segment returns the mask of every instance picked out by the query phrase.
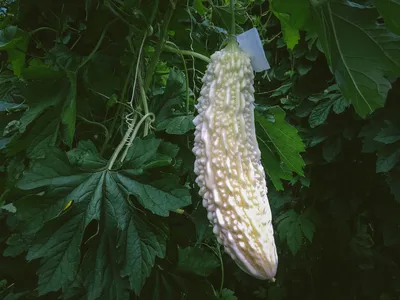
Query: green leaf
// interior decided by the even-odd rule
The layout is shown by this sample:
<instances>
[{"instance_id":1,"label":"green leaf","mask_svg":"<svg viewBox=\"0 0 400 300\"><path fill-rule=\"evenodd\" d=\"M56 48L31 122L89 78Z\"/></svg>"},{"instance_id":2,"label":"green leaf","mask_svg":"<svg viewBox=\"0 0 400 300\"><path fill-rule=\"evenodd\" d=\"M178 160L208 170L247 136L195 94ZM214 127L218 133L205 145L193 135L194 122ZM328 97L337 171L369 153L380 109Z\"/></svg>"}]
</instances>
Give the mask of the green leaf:
<instances>
[{"instance_id":1,"label":"green leaf","mask_svg":"<svg viewBox=\"0 0 400 300\"><path fill-rule=\"evenodd\" d=\"M397 147L384 147L377 153L376 172L379 173L383 172L387 172L394 168L398 163L400 159L400 149Z\"/></svg>"},{"instance_id":2,"label":"green leaf","mask_svg":"<svg viewBox=\"0 0 400 300\"><path fill-rule=\"evenodd\" d=\"M36 223L35 232L46 221L45 225L36 233L35 238L28 250L28 260L40 259L40 267L38 271L39 281L38 291L40 295L60 289L67 290L69 286L81 272L89 299L96 299L106 291L110 299L125 299L127 285L125 281L129 281L138 294L154 263L155 256L164 256L166 235L153 227L158 222L148 217L145 222L136 211L133 211L127 196L131 193L146 208L159 215L167 216L170 211L190 204L190 196L187 189L169 180L168 184L161 187L159 182L155 181L150 184L142 184L130 169L121 170L120 173L103 170L92 173L81 173L70 166L66 155L58 150L49 150L45 158L35 162L18 183L19 188L25 190L40 190L44 193L43 197L53 199L54 204L49 205L48 211L40 212L36 203L29 203L27 198L24 202L16 203L17 208L25 204L25 211L30 212L27 218L22 218L26 223L31 215ZM91 228L90 224L97 224L90 235L94 238L82 264L82 269L79 269L81 258L81 244L85 242L83 233ZM125 257L115 249L117 235L119 245L124 248ZM92 156L98 157L94 147L89 147ZM53 215L60 206L65 208L55 216ZM129 277L123 280L120 274L124 274ZM34 206L30 211L29 204ZM116 263L124 259L124 263ZM111 289L107 283L113 284ZM35 210L39 215L35 216Z\"/></svg>"},{"instance_id":3,"label":"green leaf","mask_svg":"<svg viewBox=\"0 0 400 300\"><path fill-rule=\"evenodd\" d=\"M189 191L185 188L178 188L166 191L157 188L149 184L143 184L132 179L129 172L124 171L116 174L116 178L124 187L128 193L135 196L142 205L153 213L162 216L168 216L170 211L174 211L179 208L185 207L191 203Z\"/></svg>"},{"instance_id":4,"label":"green leaf","mask_svg":"<svg viewBox=\"0 0 400 300\"><path fill-rule=\"evenodd\" d=\"M279 236L281 240L286 240L289 248L294 256L300 250L303 240L303 236L308 239L311 243L315 232L315 226L313 222L304 215L299 215L293 210L288 210L277 218L275 221L278 224L277 228Z\"/></svg>"},{"instance_id":5,"label":"green leaf","mask_svg":"<svg viewBox=\"0 0 400 300\"><path fill-rule=\"evenodd\" d=\"M159 123L158 122L157 129L160 130L165 130L167 134L168 133L170 134L181 135L186 133L194 128L193 120L193 116L191 115L185 115L183 116L179 116L167 119L164 120Z\"/></svg>"},{"instance_id":6,"label":"green leaf","mask_svg":"<svg viewBox=\"0 0 400 300\"><path fill-rule=\"evenodd\" d=\"M85 259L82 264L82 273L83 283L86 289L86 293L85 298L89 300L104 299L111 299L122 300L129 299L129 284L126 278L122 278L121 273L121 269L118 263L118 253L116 247L116 240L112 232L103 232L91 241L89 249L85 255Z\"/></svg>"},{"instance_id":7,"label":"green leaf","mask_svg":"<svg viewBox=\"0 0 400 300\"><path fill-rule=\"evenodd\" d=\"M323 155L324 159L328 162L332 162L337 156L340 153L341 149L341 139L339 138L332 138L334 139L329 139L324 143L323 148Z\"/></svg>"},{"instance_id":8,"label":"green leaf","mask_svg":"<svg viewBox=\"0 0 400 300\"><path fill-rule=\"evenodd\" d=\"M309 123L311 128L314 128L320 125L324 124L327 119L331 109L335 102L335 101L331 99L332 100L325 101L320 104L317 105L312 111L309 117Z\"/></svg>"},{"instance_id":9,"label":"green leaf","mask_svg":"<svg viewBox=\"0 0 400 300\"><path fill-rule=\"evenodd\" d=\"M298 222L298 217L297 213L293 210L289 210L279 217L276 221L278 225L277 229L281 240L286 240L289 248L293 255L297 253L301 246L302 238L302 230Z\"/></svg>"},{"instance_id":10,"label":"green leaf","mask_svg":"<svg viewBox=\"0 0 400 300\"><path fill-rule=\"evenodd\" d=\"M290 22L290 17L288 14L282 13L278 13L274 11L275 16L280 20L282 29L283 37L288 49L292 49L297 45L299 40L300 40L300 36L298 28L292 26Z\"/></svg>"},{"instance_id":11,"label":"green leaf","mask_svg":"<svg viewBox=\"0 0 400 300\"><path fill-rule=\"evenodd\" d=\"M210 226L210 223L207 217L207 212L204 208L200 206L194 211L191 215L195 224L196 230L196 235L197 239L196 240L197 244L203 242L203 240L213 239L214 235L212 231L212 226Z\"/></svg>"},{"instance_id":12,"label":"green leaf","mask_svg":"<svg viewBox=\"0 0 400 300\"><path fill-rule=\"evenodd\" d=\"M258 134L257 138L260 150L262 154L262 161L266 172L270 178L275 187L279 191L284 190L284 188L281 180L292 180L293 176L291 171L285 169L277 154L274 153L273 146L268 144L268 140L264 140L264 137L260 137Z\"/></svg>"},{"instance_id":13,"label":"green leaf","mask_svg":"<svg viewBox=\"0 0 400 300\"><path fill-rule=\"evenodd\" d=\"M386 127L382 129L374 139L376 141L386 144L391 144L396 142L400 140L400 125L398 121L397 120L393 121L385 121L386 125Z\"/></svg>"},{"instance_id":14,"label":"green leaf","mask_svg":"<svg viewBox=\"0 0 400 300\"><path fill-rule=\"evenodd\" d=\"M83 169L89 170L94 169L98 169L105 166L108 161L101 157L97 151L96 147L92 141L88 140L89 141L80 141L77 146L77 147L67 152L68 159L71 165L79 167Z\"/></svg>"},{"instance_id":15,"label":"green leaf","mask_svg":"<svg viewBox=\"0 0 400 300\"><path fill-rule=\"evenodd\" d=\"M141 296L143 299L162 300L171 300L180 299L182 294L186 294L188 299L195 300L214 299L215 290L209 281L202 278L195 278L186 274L183 276L170 270L166 270L160 267L161 268L156 268L145 287Z\"/></svg>"},{"instance_id":16,"label":"green leaf","mask_svg":"<svg viewBox=\"0 0 400 300\"><path fill-rule=\"evenodd\" d=\"M61 103L65 99L66 89L66 84L65 80L60 80L52 82L39 82L34 85L30 85L24 90L24 94L28 100L29 109L24 113L19 121L21 122L20 131L21 133L25 131L27 126L32 122L39 116L47 109L55 106Z\"/></svg>"},{"instance_id":17,"label":"green leaf","mask_svg":"<svg viewBox=\"0 0 400 300\"><path fill-rule=\"evenodd\" d=\"M14 257L23 253L27 251L28 247L32 240L32 237L28 237L18 233L17 234L13 234L7 239L7 243L8 247L4 250L3 255L3 256L7 257L8 256Z\"/></svg>"},{"instance_id":18,"label":"green leaf","mask_svg":"<svg viewBox=\"0 0 400 300\"><path fill-rule=\"evenodd\" d=\"M58 131L59 119L54 117L54 109L49 109L38 118L32 124L22 135L14 137L14 138L7 146L7 155L11 156L16 154L21 151L27 150L27 156L32 159L36 158L40 158L44 156L49 147L55 146L56 140L58 135Z\"/></svg>"},{"instance_id":19,"label":"green leaf","mask_svg":"<svg viewBox=\"0 0 400 300\"><path fill-rule=\"evenodd\" d=\"M280 21L284 39L288 49L293 49L297 45L300 38L299 30L304 28L306 22L309 16L309 5L308 1L304 0L272 0L270 3L270 9L274 14Z\"/></svg>"},{"instance_id":20,"label":"green leaf","mask_svg":"<svg viewBox=\"0 0 400 300\"><path fill-rule=\"evenodd\" d=\"M43 61L37 58L34 58L29 61L29 64L27 68L23 69L22 73L22 77L26 80L50 80L59 79L64 76L65 76L65 73L61 71L57 70L52 66L43 62Z\"/></svg>"},{"instance_id":21,"label":"green leaf","mask_svg":"<svg viewBox=\"0 0 400 300\"><path fill-rule=\"evenodd\" d=\"M121 90L121 81L120 77L116 74L116 70L115 66L120 63L119 59L105 52L101 50L95 54L87 65L83 72L85 83L88 89L89 89L97 96L95 97L101 96L105 98L104 96L109 97L109 101L108 105L112 105L116 99L113 99L113 95L116 91Z\"/></svg>"},{"instance_id":22,"label":"green leaf","mask_svg":"<svg viewBox=\"0 0 400 300\"><path fill-rule=\"evenodd\" d=\"M278 154L284 165L287 169L296 173L302 176L304 175L303 170L305 164L299 152L305 151L305 147L296 129L287 123L285 119L285 112L279 107L271 107L269 112L273 114L275 121L274 123L270 122L259 113L255 112L256 121L262 130L257 132L263 140L268 141L275 152Z\"/></svg>"},{"instance_id":23,"label":"green leaf","mask_svg":"<svg viewBox=\"0 0 400 300\"><path fill-rule=\"evenodd\" d=\"M153 111L157 111L156 116L156 121L160 122L169 117L173 107L177 107L181 104L185 103L186 99L186 81L183 72L179 71L175 69L171 69L168 78L164 94L163 92L162 98Z\"/></svg>"},{"instance_id":24,"label":"green leaf","mask_svg":"<svg viewBox=\"0 0 400 300\"><path fill-rule=\"evenodd\" d=\"M54 201L54 199L50 197L46 197L35 195L28 195L19 199L15 202L15 206L17 209L16 216L19 222L18 228L20 232L27 236L34 234L40 230L47 221L55 217L62 212L63 207L67 204L63 201Z\"/></svg>"},{"instance_id":25,"label":"green leaf","mask_svg":"<svg viewBox=\"0 0 400 300\"><path fill-rule=\"evenodd\" d=\"M147 164L153 161L161 144L161 139L156 139L152 136L147 137L142 139L137 137L133 142L133 143L129 150L126 158L128 162L129 168L143 168Z\"/></svg>"},{"instance_id":26,"label":"green leaf","mask_svg":"<svg viewBox=\"0 0 400 300\"><path fill-rule=\"evenodd\" d=\"M239 299L233 294L235 294L234 291L230 290L225 288L226 289L223 289L218 297L215 297L215 300L235 300Z\"/></svg>"},{"instance_id":27,"label":"green leaf","mask_svg":"<svg viewBox=\"0 0 400 300\"><path fill-rule=\"evenodd\" d=\"M216 26L220 27L220 30L225 30L223 31L228 32L231 27L231 10L230 5L221 6L213 5L212 10L213 8L213 12L211 20L215 25ZM245 23L247 19L246 14L246 8L244 7L239 7L237 4L235 7L235 20L236 24L241 24ZM236 32L238 33L243 32L243 30L240 26L236 26Z\"/></svg>"},{"instance_id":28,"label":"green leaf","mask_svg":"<svg viewBox=\"0 0 400 300\"><path fill-rule=\"evenodd\" d=\"M62 122L65 126L64 134L63 135L65 141L69 147L72 147L73 140L75 132L76 114L77 87L77 74L74 72L68 72L67 73L69 80L70 85L68 89L67 97L64 106L61 118Z\"/></svg>"},{"instance_id":29,"label":"green leaf","mask_svg":"<svg viewBox=\"0 0 400 300\"><path fill-rule=\"evenodd\" d=\"M400 171L397 167L396 169L391 171L388 176L387 181L388 184L390 188L391 193L394 195L396 201L400 204Z\"/></svg>"},{"instance_id":30,"label":"green leaf","mask_svg":"<svg viewBox=\"0 0 400 300\"><path fill-rule=\"evenodd\" d=\"M374 119L371 120L371 121L362 128L358 136L363 138L363 143L362 152L369 153L375 152L376 151L381 148L382 144L378 142L375 140L377 136L381 130L385 125L385 124L384 120Z\"/></svg>"},{"instance_id":31,"label":"green leaf","mask_svg":"<svg viewBox=\"0 0 400 300\"><path fill-rule=\"evenodd\" d=\"M219 259L215 254L208 251L203 248L188 247L183 249L179 248L178 251L178 270L195 274L201 276L205 277L210 275L214 270L220 266Z\"/></svg>"},{"instance_id":32,"label":"green leaf","mask_svg":"<svg viewBox=\"0 0 400 300\"><path fill-rule=\"evenodd\" d=\"M291 197L283 192L278 192L278 190L275 191L274 189L269 189L268 192L268 198L274 215L275 210L277 212L292 201Z\"/></svg>"},{"instance_id":33,"label":"green leaf","mask_svg":"<svg viewBox=\"0 0 400 300\"><path fill-rule=\"evenodd\" d=\"M358 114L363 117L384 105L389 90L391 85L386 76L400 73L400 37L388 31L386 27L375 23L379 12L374 8L353 5L349 2L330 1L313 8L314 25L318 33L323 49L336 80L344 97L353 104Z\"/></svg>"},{"instance_id":34,"label":"green leaf","mask_svg":"<svg viewBox=\"0 0 400 300\"><path fill-rule=\"evenodd\" d=\"M137 213L131 215L128 221L127 229L120 238L118 244L123 249L124 261L124 267L122 271L122 276L128 276L131 288L135 291L136 294L139 294L145 282L145 279L150 276L152 266L154 265L156 256L163 258L166 253L166 243L167 235L164 227L154 220L146 218L146 219Z\"/></svg>"},{"instance_id":35,"label":"green leaf","mask_svg":"<svg viewBox=\"0 0 400 300\"><path fill-rule=\"evenodd\" d=\"M193 6L200 15L203 16L206 14L207 10L207 8L202 4L203 0L193 0Z\"/></svg>"},{"instance_id":36,"label":"green leaf","mask_svg":"<svg viewBox=\"0 0 400 300\"><path fill-rule=\"evenodd\" d=\"M398 14L400 10L400 1L398 0L374 0L374 3L378 9L380 13L384 19L385 24L390 30L398 35L400 35L400 24L398 20L399 15Z\"/></svg>"},{"instance_id":37,"label":"green leaf","mask_svg":"<svg viewBox=\"0 0 400 300\"><path fill-rule=\"evenodd\" d=\"M8 54L8 58L12 65L14 73L17 77L21 77L22 72L25 66L25 61L26 53L29 41L29 35L15 26L8 26L0 31L0 50L6 50Z\"/></svg>"},{"instance_id":38,"label":"green leaf","mask_svg":"<svg viewBox=\"0 0 400 300\"><path fill-rule=\"evenodd\" d=\"M315 231L315 227L314 223L307 218L303 215L300 215L299 220L299 221L302 231L304 235L309 241L311 244Z\"/></svg>"},{"instance_id":39,"label":"green leaf","mask_svg":"<svg viewBox=\"0 0 400 300\"><path fill-rule=\"evenodd\" d=\"M38 286L39 295L43 295L50 292L55 291L61 288L66 289L70 282L73 281L78 269L80 258L80 246L83 234L85 224L83 210L82 212L74 206L67 216L65 215L46 224L35 237L34 241L30 247L26 259L31 260L41 258L41 263L38 272L39 277ZM89 214L94 211L88 211Z\"/></svg>"},{"instance_id":40,"label":"green leaf","mask_svg":"<svg viewBox=\"0 0 400 300\"><path fill-rule=\"evenodd\" d=\"M350 104L343 96L339 96L339 98L334 102L333 106L333 110L336 114L340 114L344 112L350 105Z\"/></svg>"}]
</instances>

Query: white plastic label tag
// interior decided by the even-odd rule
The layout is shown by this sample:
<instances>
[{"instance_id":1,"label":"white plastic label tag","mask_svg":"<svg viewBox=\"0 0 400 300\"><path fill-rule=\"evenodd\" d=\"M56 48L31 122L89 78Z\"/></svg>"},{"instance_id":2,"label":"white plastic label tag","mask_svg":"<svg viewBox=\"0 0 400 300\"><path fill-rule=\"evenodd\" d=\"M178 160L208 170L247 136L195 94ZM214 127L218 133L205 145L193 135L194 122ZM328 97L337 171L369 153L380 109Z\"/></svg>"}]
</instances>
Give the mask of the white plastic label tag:
<instances>
[{"instance_id":1,"label":"white plastic label tag","mask_svg":"<svg viewBox=\"0 0 400 300\"><path fill-rule=\"evenodd\" d=\"M251 63L254 71L259 72L270 69L270 66L266 58L264 51L258 31L255 27L243 33L238 35L237 36L237 40L241 49L249 55L251 59Z\"/></svg>"}]
</instances>

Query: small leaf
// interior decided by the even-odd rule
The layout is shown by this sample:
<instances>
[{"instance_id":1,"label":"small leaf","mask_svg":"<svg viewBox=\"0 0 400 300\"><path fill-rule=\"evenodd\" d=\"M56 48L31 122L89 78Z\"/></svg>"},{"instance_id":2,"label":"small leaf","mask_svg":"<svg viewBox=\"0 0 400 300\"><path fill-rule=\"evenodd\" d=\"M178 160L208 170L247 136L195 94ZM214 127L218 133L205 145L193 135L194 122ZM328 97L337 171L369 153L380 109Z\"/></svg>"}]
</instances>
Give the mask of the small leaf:
<instances>
[{"instance_id":1,"label":"small leaf","mask_svg":"<svg viewBox=\"0 0 400 300\"><path fill-rule=\"evenodd\" d=\"M234 291L230 290L225 288L225 289L222 290L219 296L220 297L216 297L215 300L235 300L239 299L233 294L235 294Z\"/></svg>"},{"instance_id":2,"label":"small leaf","mask_svg":"<svg viewBox=\"0 0 400 300\"><path fill-rule=\"evenodd\" d=\"M399 16L398 13L400 10L400 1L398 0L374 0L374 3L378 9L384 19L385 24L390 30L398 35L400 35L400 25L398 21Z\"/></svg>"},{"instance_id":3,"label":"small leaf","mask_svg":"<svg viewBox=\"0 0 400 300\"><path fill-rule=\"evenodd\" d=\"M327 119L331 109L334 103L334 100L330 99L332 100L325 101L320 104L317 105L312 111L309 117L309 123L311 128L314 128L324 123Z\"/></svg>"},{"instance_id":4,"label":"small leaf","mask_svg":"<svg viewBox=\"0 0 400 300\"><path fill-rule=\"evenodd\" d=\"M121 183L128 193L134 195L143 206L155 214L162 216L168 216L170 211L173 211L191 204L191 198L188 190L184 188L173 189L169 191L164 191L155 187L150 184L143 184L132 179L128 172L123 172L116 174L116 179Z\"/></svg>"},{"instance_id":5,"label":"small leaf","mask_svg":"<svg viewBox=\"0 0 400 300\"><path fill-rule=\"evenodd\" d=\"M25 32L15 26L8 26L1 30L0 31L0 50L6 50L8 54L8 58L13 68L14 73L17 77L21 77L22 72L25 66L26 53L29 41L29 35Z\"/></svg>"},{"instance_id":6,"label":"small leaf","mask_svg":"<svg viewBox=\"0 0 400 300\"><path fill-rule=\"evenodd\" d=\"M361 130L358 136L363 138L363 141L362 152L366 153L370 153L375 152L381 148L382 146L383 145L375 140L377 136L381 130L385 125L384 121L382 120L376 119L372 119L371 121L364 126Z\"/></svg>"},{"instance_id":7,"label":"small leaf","mask_svg":"<svg viewBox=\"0 0 400 300\"><path fill-rule=\"evenodd\" d=\"M390 188L391 193L393 194L396 201L400 204L400 171L397 167L396 169L391 171L387 179L387 182Z\"/></svg>"},{"instance_id":8,"label":"small leaf","mask_svg":"<svg viewBox=\"0 0 400 300\"><path fill-rule=\"evenodd\" d=\"M339 138L331 138L333 139L329 139L324 143L323 148L323 155L324 159L328 162L332 162L337 156L340 153L341 149L341 139Z\"/></svg>"},{"instance_id":9,"label":"small leaf","mask_svg":"<svg viewBox=\"0 0 400 300\"><path fill-rule=\"evenodd\" d=\"M302 241L302 231L300 227L297 223L296 226L292 226L290 230L287 234L287 242L288 246L294 256L298 252L301 247Z\"/></svg>"},{"instance_id":10,"label":"small leaf","mask_svg":"<svg viewBox=\"0 0 400 300\"><path fill-rule=\"evenodd\" d=\"M279 236L281 240L286 240L289 248L293 255L297 253L301 246L302 238L302 231L298 222L298 214L294 210L290 210L282 214L274 221L278 224L277 228Z\"/></svg>"},{"instance_id":11,"label":"small leaf","mask_svg":"<svg viewBox=\"0 0 400 300\"><path fill-rule=\"evenodd\" d=\"M400 127L397 121L393 122L394 121L386 121L386 127L382 129L374 139L376 141L386 144L391 144L396 142L400 140Z\"/></svg>"},{"instance_id":12,"label":"small leaf","mask_svg":"<svg viewBox=\"0 0 400 300\"><path fill-rule=\"evenodd\" d=\"M275 123L268 122L259 112L255 112L256 121L260 127L262 131L258 130L257 133L262 137L264 136L263 140L268 140L269 144L273 149L273 151L277 153L284 164L285 168L302 176L304 175L303 170L305 164L300 154L301 152L305 151L305 147L296 129L287 123L285 119L285 112L279 107L273 107L268 111L274 115Z\"/></svg>"},{"instance_id":13,"label":"small leaf","mask_svg":"<svg viewBox=\"0 0 400 300\"><path fill-rule=\"evenodd\" d=\"M396 147L397 148L389 147L384 147L377 153L376 172L379 173L383 172L387 172L394 168L398 163L400 159L400 149Z\"/></svg>"},{"instance_id":14,"label":"small leaf","mask_svg":"<svg viewBox=\"0 0 400 300\"><path fill-rule=\"evenodd\" d=\"M302 214L299 218L299 222L303 233L304 235L309 241L311 244L315 231L315 227L314 223L307 218L303 215Z\"/></svg>"},{"instance_id":15,"label":"small leaf","mask_svg":"<svg viewBox=\"0 0 400 300\"><path fill-rule=\"evenodd\" d=\"M197 275L206 277L210 275L214 270L220 266L218 257L214 254L208 251L204 248L187 247L183 249L178 248L178 268L180 271L192 273Z\"/></svg>"},{"instance_id":16,"label":"small leaf","mask_svg":"<svg viewBox=\"0 0 400 300\"><path fill-rule=\"evenodd\" d=\"M274 14L280 21L284 39L288 49L293 49L297 44L300 38L299 30L304 28L309 15L309 6L308 1L304 0L274 0L270 2L270 9Z\"/></svg>"},{"instance_id":17,"label":"small leaf","mask_svg":"<svg viewBox=\"0 0 400 300\"><path fill-rule=\"evenodd\" d=\"M202 0L193 0L193 6L200 15L203 16L206 14L207 10L207 8L203 5Z\"/></svg>"},{"instance_id":18,"label":"small leaf","mask_svg":"<svg viewBox=\"0 0 400 300\"><path fill-rule=\"evenodd\" d=\"M290 16L287 14L274 12L275 16L280 20L284 39L288 49L292 49L297 45L300 38L299 29L294 27L290 24Z\"/></svg>"},{"instance_id":19,"label":"small leaf","mask_svg":"<svg viewBox=\"0 0 400 300\"><path fill-rule=\"evenodd\" d=\"M296 213L293 209L291 209L280 215L274 222L278 223L277 229L279 236L281 240L286 240L288 247L294 256L300 250L303 240L303 236L307 238L311 243L315 230L315 226L313 222L304 215L300 215Z\"/></svg>"},{"instance_id":20,"label":"small leaf","mask_svg":"<svg viewBox=\"0 0 400 300\"><path fill-rule=\"evenodd\" d=\"M159 123L164 120L170 116L171 110L173 107L177 107L186 101L186 81L183 72L179 71L175 69L171 69L169 73L167 83L165 88L165 92L163 93L161 101L156 104L157 106L152 110L157 112L156 115L156 119Z\"/></svg>"},{"instance_id":21,"label":"small leaf","mask_svg":"<svg viewBox=\"0 0 400 300\"><path fill-rule=\"evenodd\" d=\"M281 180L291 180L293 177L292 173L284 168L278 157L274 152L272 146L268 145L267 141L263 140L259 135L257 138L260 150L262 153L262 161L266 172L270 178L276 189L279 191L284 190L283 185Z\"/></svg>"},{"instance_id":22,"label":"small leaf","mask_svg":"<svg viewBox=\"0 0 400 300\"><path fill-rule=\"evenodd\" d=\"M17 233L19 234L12 234L7 240L7 244L8 246L4 251L2 256L9 257L7 256L14 257L21 254L22 253L27 251L30 243L32 242L33 238L30 236L25 236L21 234Z\"/></svg>"},{"instance_id":23,"label":"small leaf","mask_svg":"<svg viewBox=\"0 0 400 300\"><path fill-rule=\"evenodd\" d=\"M62 121L65 126L64 135L64 139L68 146L72 147L73 140L75 132L76 114L77 89L77 74L73 72L67 72L68 76L70 85L68 91L67 97L62 114Z\"/></svg>"},{"instance_id":24,"label":"small leaf","mask_svg":"<svg viewBox=\"0 0 400 300\"><path fill-rule=\"evenodd\" d=\"M193 116L191 115L186 115L182 116L179 116L167 119L164 120L159 123L158 122L157 129L160 130L164 130L168 133L171 134L180 135L184 134L190 130L194 128L193 120Z\"/></svg>"},{"instance_id":25,"label":"small leaf","mask_svg":"<svg viewBox=\"0 0 400 300\"><path fill-rule=\"evenodd\" d=\"M126 159L127 163L126 163L129 168L142 168L146 164L152 161L156 155L156 154L161 143L161 139L157 139L152 136L149 136L143 139L139 138L135 138L132 145L128 151Z\"/></svg>"},{"instance_id":26,"label":"small leaf","mask_svg":"<svg viewBox=\"0 0 400 300\"><path fill-rule=\"evenodd\" d=\"M344 112L350 105L350 103L342 96L341 96L334 102L333 106L333 110L336 114L340 114Z\"/></svg>"},{"instance_id":27,"label":"small leaf","mask_svg":"<svg viewBox=\"0 0 400 300\"><path fill-rule=\"evenodd\" d=\"M67 154L69 160L72 166L77 166L83 169L88 170L98 169L106 165L107 161L101 157L97 151L96 147L92 141L89 140L85 141L80 141L77 146L77 147L71 150Z\"/></svg>"}]
</instances>

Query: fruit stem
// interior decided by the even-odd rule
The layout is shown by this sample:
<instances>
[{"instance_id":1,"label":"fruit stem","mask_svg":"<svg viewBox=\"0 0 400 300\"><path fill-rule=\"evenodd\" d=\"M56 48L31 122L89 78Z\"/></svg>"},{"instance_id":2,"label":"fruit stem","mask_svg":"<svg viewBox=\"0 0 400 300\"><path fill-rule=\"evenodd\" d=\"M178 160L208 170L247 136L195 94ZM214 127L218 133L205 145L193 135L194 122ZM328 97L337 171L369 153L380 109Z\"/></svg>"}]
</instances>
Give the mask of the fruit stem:
<instances>
[{"instance_id":1,"label":"fruit stem","mask_svg":"<svg viewBox=\"0 0 400 300\"><path fill-rule=\"evenodd\" d=\"M235 35L235 31L236 27L235 20L235 0L230 0L231 16L231 32L230 32L233 38Z\"/></svg>"}]
</instances>

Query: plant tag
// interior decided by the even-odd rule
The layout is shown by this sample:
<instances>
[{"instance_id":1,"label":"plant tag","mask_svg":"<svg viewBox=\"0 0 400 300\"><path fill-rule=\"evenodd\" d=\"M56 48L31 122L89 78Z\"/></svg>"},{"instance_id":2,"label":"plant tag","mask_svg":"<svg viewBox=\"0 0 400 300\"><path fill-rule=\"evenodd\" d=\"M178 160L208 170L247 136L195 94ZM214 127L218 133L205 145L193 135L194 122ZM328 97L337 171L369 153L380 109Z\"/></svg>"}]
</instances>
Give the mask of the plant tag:
<instances>
[{"instance_id":1,"label":"plant tag","mask_svg":"<svg viewBox=\"0 0 400 300\"><path fill-rule=\"evenodd\" d=\"M270 69L270 66L266 58L265 54L259 34L257 28L253 28L243 33L236 36L240 48L250 56L253 69L255 72L259 72Z\"/></svg>"}]
</instances>

